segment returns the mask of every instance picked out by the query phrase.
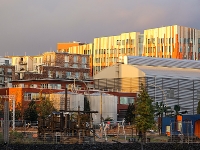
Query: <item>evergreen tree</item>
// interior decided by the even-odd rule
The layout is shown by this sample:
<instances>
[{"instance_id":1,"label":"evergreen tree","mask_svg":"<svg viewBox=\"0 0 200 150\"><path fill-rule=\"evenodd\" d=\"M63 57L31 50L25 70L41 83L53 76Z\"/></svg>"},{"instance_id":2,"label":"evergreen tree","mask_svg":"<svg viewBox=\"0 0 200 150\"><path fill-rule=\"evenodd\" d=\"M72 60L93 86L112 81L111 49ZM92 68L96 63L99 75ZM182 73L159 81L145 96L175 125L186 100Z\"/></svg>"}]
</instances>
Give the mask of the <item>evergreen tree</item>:
<instances>
[{"instance_id":1,"label":"evergreen tree","mask_svg":"<svg viewBox=\"0 0 200 150\"><path fill-rule=\"evenodd\" d=\"M125 119L126 123L128 123L133 124L135 120L135 106L132 102L132 104L129 104L126 114Z\"/></svg>"},{"instance_id":2,"label":"evergreen tree","mask_svg":"<svg viewBox=\"0 0 200 150\"><path fill-rule=\"evenodd\" d=\"M197 110L197 114L200 114L200 100L198 103Z\"/></svg>"},{"instance_id":3,"label":"evergreen tree","mask_svg":"<svg viewBox=\"0 0 200 150\"><path fill-rule=\"evenodd\" d=\"M28 107L24 112L24 119L26 120L33 121L37 121L38 116L37 109L36 111L37 107L35 101L32 100L29 104Z\"/></svg>"},{"instance_id":4,"label":"evergreen tree","mask_svg":"<svg viewBox=\"0 0 200 150\"><path fill-rule=\"evenodd\" d=\"M143 85L141 87L140 93L138 95L136 103L136 107L135 116L136 114L135 122L137 129L138 130L142 132L142 134L145 134L147 130L152 128L154 125L154 106L152 104L152 99L151 99Z\"/></svg>"}]
</instances>

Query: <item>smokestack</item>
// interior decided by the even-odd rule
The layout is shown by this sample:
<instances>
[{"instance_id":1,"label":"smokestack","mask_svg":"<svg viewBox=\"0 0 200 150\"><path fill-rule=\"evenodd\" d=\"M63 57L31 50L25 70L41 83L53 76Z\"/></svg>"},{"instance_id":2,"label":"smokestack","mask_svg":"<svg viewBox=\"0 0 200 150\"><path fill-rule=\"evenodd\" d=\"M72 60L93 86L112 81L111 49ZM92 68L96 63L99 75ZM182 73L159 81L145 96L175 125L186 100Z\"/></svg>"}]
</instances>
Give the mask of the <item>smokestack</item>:
<instances>
[{"instance_id":1,"label":"smokestack","mask_svg":"<svg viewBox=\"0 0 200 150\"><path fill-rule=\"evenodd\" d=\"M63 110L67 111L67 106L68 108L67 103L67 99L68 101L67 94L68 96L67 91L67 87L65 90L65 109Z\"/></svg>"}]
</instances>

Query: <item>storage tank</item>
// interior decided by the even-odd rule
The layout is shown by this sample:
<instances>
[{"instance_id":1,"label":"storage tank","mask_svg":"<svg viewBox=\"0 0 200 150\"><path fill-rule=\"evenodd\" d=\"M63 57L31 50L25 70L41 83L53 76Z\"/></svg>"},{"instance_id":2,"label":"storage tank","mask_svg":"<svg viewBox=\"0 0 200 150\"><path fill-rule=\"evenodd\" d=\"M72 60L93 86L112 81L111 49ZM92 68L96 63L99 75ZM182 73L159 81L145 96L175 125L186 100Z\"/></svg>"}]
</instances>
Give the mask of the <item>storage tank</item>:
<instances>
[{"instance_id":1,"label":"storage tank","mask_svg":"<svg viewBox=\"0 0 200 150\"><path fill-rule=\"evenodd\" d=\"M101 93L97 92L99 93L95 93L88 95L87 96L88 101L89 99L90 105L90 110L93 111L98 111L98 113L92 114L93 119L93 123L95 124L99 124L101 121L100 117L101 115L101 99L102 101L102 117L105 119L109 117L113 119L115 120L113 121L117 121L117 100L118 100L117 96L109 95L110 94Z\"/></svg>"},{"instance_id":2,"label":"storage tank","mask_svg":"<svg viewBox=\"0 0 200 150\"><path fill-rule=\"evenodd\" d=\"M80 105L80 109L81 111L84 110L84 95L82 94L70 92L68 92L67 95L69 101L68 105L69 103L69 110L78 110L78 106ZM60 111L58 110L64 110L65 108L65 92L60 92L56 93L50 94L50 99L53 103L53 104L56 109L56 110Z\"/></svg>"}]
</instances>

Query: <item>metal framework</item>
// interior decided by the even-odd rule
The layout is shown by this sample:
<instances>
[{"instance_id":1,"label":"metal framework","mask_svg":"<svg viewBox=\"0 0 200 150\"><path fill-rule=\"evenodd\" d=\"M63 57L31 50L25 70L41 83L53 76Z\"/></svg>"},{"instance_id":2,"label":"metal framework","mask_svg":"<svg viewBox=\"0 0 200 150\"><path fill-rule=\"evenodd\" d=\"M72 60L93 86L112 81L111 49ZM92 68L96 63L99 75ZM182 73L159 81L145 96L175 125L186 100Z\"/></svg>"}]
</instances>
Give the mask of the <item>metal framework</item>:
<instances>
[{"instance_id":1,"label":"metal framework","mask_svg":"<svg viewBox=\"0 0 200 150\"><path fill-rule=\"evenodd\" d=\"M14 131L15 129L15 95L0 95L1 98L5 100L9 101L9 106L13 107L12 108L12 117L13 125L12 123L13 127L12 125ZM9 112L9 109L8 110Z\"/></svg>"}]
</instances>

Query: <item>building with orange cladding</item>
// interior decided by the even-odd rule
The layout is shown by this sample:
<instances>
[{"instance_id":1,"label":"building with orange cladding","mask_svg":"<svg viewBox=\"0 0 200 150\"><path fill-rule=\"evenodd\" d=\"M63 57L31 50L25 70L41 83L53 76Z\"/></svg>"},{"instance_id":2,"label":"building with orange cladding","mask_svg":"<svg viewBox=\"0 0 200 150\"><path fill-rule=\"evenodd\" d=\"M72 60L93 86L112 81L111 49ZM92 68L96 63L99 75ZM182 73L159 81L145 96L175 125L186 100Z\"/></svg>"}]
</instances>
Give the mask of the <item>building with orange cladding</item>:
<instances>
[{"instance_id":1,"label":"building with orange cladding","mask_svg":"<svg viewBox=\"0 0 200 150\"><path fill-rule=\"evenodd\" d=\"M28 88L19 87L15 88L1 88L0 91L0 96L3 95L11 95L15 96L15 101L16 107L21 107L21 112L23 113L26 108L28 108L28 105L31 100L33 100L37 103L39 103L42 99L51 97L50 96L50 94L55 93L62 91L65 91L62 89L48 89L32 88ZM1 98L1 104L2 102L7 99Z\"/></svg>"},{"instance_id":2,"label":"building with orange cladding","mask_svg":"<svg viewBox=\"0 0 200 150\"><path fill-rule=\"evenodd\" d=\"M57 43L57 51L60 52L69 52L69 48L75 46L83 45L85 43L75 42L71 42L67 43Z\"/></svg>"},{"instance_id":3,"label":"building with orange cladding","mask_svg":"<svg viewBox=\"0 0 200 150\"><path fill-rule=\"evenodd\" d=\"M200 58L200 30L183 26L173 25L174 26L169 26L163 27L144 30L143 52L143 56L153 57L166 58L182 59L199 60Z\"/></svg>"}]
</instances>

